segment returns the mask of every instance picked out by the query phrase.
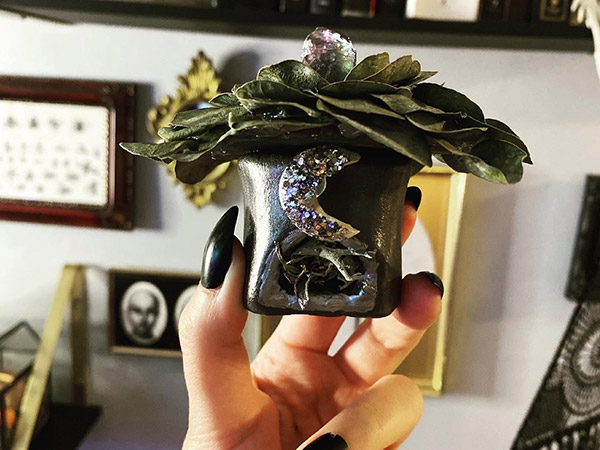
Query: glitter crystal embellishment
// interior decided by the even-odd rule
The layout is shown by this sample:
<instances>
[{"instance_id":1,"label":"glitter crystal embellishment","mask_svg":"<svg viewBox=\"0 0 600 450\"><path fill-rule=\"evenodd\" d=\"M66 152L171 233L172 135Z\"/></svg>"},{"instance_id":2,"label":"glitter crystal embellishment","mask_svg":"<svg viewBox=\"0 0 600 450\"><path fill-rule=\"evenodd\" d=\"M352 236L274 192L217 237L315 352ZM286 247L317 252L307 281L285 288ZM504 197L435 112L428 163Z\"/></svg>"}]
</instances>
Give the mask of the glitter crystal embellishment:
<instances>
[{"instance_id":1,"label":"glitter crystal embellishment","mask_svg":"<svg viewBox=\"0 0 600 450\"><path fill-rule=\"evenodd\" d=\"M317 198L324 190L327 179L346 166L357 162L361 158L357 153L332 147L318 147L301 152L295 156L292 163L285 169L280 179L279 188L279 199L282 207L290 221L304 233L321 241L336 242L348 240L360 232L348 224L325 213L318 201Z\"/></svg>"},{"instance_id":2,"label":"glitter crystal embellishment","mask_svg":"<svg viewBox=\"0 0 600 450\"><path fill-rule=\"evenodd\" d=\"M350 39L342 34L323 27L318 27L312 33L308 35L304 42L302 54L303 62L311 67L329 82L342 81L356 64L356 52Z\"/></svg>"}]
</instances>

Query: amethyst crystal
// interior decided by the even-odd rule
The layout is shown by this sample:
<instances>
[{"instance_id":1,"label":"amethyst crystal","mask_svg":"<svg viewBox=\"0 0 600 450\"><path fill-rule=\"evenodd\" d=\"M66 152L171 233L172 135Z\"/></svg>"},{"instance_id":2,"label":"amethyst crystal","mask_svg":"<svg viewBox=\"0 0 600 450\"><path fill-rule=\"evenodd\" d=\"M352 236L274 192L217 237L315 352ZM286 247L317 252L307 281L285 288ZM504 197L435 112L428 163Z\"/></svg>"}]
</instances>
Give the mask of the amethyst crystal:
<instances>
[{"instance_id":1,"label":"amethyst crystal","mask_svg":"<svg viewBox=\"0 0 600 450\"><path fill-rule=\"evenodd\" d=\"M342 81L345 77L355 65L356 61L356 52L349 38L339 33L323 27L318 27L312 33L308 35L304 42L302 54L303 62L311 67L329 82Z\"/></svg>"}]
</instances>

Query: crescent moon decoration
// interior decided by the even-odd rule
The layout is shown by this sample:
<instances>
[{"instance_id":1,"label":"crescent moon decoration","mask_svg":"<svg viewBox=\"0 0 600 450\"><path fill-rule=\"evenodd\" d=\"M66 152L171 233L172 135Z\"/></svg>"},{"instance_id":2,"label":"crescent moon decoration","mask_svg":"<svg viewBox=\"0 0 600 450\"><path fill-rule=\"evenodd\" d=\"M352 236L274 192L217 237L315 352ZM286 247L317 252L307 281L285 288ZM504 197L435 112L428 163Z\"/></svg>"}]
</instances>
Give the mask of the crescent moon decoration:
<instances>
[{"instance_id":1,"label":"crescent moon decoration","mask_svg":"<svg viewBox=\"0 0 600 450\"><path fill-rule=\"evenodd\" d=\"M290 165L285 168L281 176L279 186L279 197L281 206L291 222L304 233L321 241L338 242L349 239L360 232L348 224L327 214L320 205L317 198L324 190L327 178L349 165L356 163L360 158L359 154L346 150L324 146L310 149L297 154Z\"/></svg>"}]
</instances>

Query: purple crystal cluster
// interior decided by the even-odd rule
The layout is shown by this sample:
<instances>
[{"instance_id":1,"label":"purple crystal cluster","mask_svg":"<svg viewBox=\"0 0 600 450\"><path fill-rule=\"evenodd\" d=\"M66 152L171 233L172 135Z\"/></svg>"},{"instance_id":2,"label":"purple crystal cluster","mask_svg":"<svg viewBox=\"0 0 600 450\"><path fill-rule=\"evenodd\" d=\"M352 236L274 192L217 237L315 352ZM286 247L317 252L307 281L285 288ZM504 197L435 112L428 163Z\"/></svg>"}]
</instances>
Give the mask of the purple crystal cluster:
<instances>
[{"instance_id":1,"label":"purple crystal cluster","mask_svg":"<svg viewBox=\"0 0 600 450\"><path fill-rule=\"evenodd\" d=\"M339 33L324 27L318 27L312 33L308 35L304 42L302 54L303 62L308 65L316 71L329 82L342 81L356 64L356 52L349 38Z\"/></svg>"},{"instance_id":2,"label":"purple crystal cluster","mask_svg":"<svg viewBox=\"0 0 600 450\"><path fill-rule=\"evenodd\" d=\"M319 240L331 242L337 242L347 240L360 232L355 228L325 213L318 202L319 188L323 186L327 177L330 177L347 165L357 162L360 156L350 151L327 147L319 147L304 151L295 156L293 162L284 171L281 177L279 187L279 197L281 205L287 216L296 227L306 234Z\"/></svg>"}]
</instances>

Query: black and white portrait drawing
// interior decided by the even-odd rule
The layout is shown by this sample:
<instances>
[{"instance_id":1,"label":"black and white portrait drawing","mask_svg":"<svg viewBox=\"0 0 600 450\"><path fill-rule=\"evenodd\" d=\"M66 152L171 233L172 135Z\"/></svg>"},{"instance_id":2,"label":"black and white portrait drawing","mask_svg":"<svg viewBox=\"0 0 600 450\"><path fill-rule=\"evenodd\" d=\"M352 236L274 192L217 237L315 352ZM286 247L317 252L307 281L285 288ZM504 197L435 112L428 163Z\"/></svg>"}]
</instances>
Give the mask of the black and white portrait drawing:
<instances>
[{"instance_id":1,"label":"black and white portrait drawing","mask_svg":"<svg viewBox=\"0 0 600 450\"><path fill-rule=\"evenodd\" d=\"M165 330L168 319L167 305L164 297L161 291L152 283L144 281L140 281L133 284L126 290L121 300L120 307L120 316L122 328L127 336L129 338L138 345L149 346L157 342L162 336Z\"/></svg>"}]
</instances>

